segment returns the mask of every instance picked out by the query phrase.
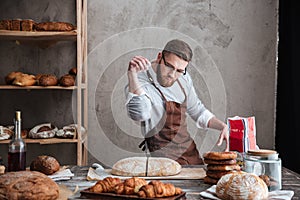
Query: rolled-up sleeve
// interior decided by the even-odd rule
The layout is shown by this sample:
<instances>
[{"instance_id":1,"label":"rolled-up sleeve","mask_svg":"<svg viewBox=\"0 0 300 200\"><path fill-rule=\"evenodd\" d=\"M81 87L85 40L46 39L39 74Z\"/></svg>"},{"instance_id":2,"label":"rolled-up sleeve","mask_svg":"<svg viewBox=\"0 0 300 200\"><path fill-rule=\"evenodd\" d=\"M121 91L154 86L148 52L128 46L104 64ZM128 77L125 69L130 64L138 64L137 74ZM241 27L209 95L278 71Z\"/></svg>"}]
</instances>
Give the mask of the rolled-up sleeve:
<instances>
[{"instance_id":1,"label":"rolled-up sleeve","mask_svg":"<svg viewBox=\"0 0 300 200\"><path fill-rule=\"evenodd\" d=\"M188 83L188 96L187 111L188 113L194 121L195 121L198 128L208 128L208 123L211 118L214 117L214 114L209 111L201 101L198 97L193 86L193 84L191 79L188 75L188 79L186 80Z\"/></svg>"},{"instance_id":2,"label":"rolled-up sleeve","mask_svg":"<svg viewBox=\"0 0 300 200\"><path fill-rule=\"evenodd\" d=\"M144 121L150 118L151 116L151 101L148 95L145 93L138 95L128 92L127 94L127 98L126 105L128 116L132 119L136 121Z\"/></svg>"}]
</instances>

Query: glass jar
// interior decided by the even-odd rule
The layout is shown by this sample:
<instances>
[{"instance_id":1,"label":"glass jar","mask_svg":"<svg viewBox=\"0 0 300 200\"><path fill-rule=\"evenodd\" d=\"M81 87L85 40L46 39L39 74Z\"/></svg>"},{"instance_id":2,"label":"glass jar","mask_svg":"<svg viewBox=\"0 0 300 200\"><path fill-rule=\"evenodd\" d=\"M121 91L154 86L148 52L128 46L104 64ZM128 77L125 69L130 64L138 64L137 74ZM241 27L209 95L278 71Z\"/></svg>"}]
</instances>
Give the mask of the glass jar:
<instances>
[{"instance_id":1,"label":"glass jar","mask_svg":"<svg viewBox=\"0 0 300 200\"><path fill-rule=\"evenodd\" d=\"M248 153L244 155L243 170L244 171L249 173L253 173L255 174L264 180L268 187L269 191L280 190L282 186L281 185L282 167L281 163L281 159L279 158L277 153L273 155L258 155L248 154Z\"/></svg>"}]
</instances>

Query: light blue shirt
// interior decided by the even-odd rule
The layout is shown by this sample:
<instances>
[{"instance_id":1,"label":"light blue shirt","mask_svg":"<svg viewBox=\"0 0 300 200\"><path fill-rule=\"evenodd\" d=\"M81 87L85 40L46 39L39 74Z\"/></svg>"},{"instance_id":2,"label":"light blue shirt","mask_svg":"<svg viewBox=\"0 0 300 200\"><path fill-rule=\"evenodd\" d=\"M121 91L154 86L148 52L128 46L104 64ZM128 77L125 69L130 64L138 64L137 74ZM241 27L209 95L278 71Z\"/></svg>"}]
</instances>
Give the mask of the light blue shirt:
<instances>
[{"instance_id":1,"label":"light blue shirt","mask_svg":"<svg viewBox=\"0 0 300 200\"><path fill-rule=\"evenodd\" d=\"M159 92L152 84L149 80L146 71L138 73L138 78L143 89L145 93L137 95L130 92L127 84L125 88L126 100L127 98L126 105L127 111L130 118L136 121L145 121L145 132L142 134L146 134L150 130L156 126L162 117L165 110L164 105L163 98ZM207 128L209 120L214 116L202 103L198 97L195 91L192 80L189 74L188 73L179 77L179 81L183 87L187 96L187 114L195 121L198 128ZM185 101L185 96L182 90L177 81L173 85L169 87L162 87L157 81L156 74L151 66L150 66L149 71L153 79L155 84L161 91L164 95L167 101L173 101L181 104Z\"/></svg>"}]
</instances>

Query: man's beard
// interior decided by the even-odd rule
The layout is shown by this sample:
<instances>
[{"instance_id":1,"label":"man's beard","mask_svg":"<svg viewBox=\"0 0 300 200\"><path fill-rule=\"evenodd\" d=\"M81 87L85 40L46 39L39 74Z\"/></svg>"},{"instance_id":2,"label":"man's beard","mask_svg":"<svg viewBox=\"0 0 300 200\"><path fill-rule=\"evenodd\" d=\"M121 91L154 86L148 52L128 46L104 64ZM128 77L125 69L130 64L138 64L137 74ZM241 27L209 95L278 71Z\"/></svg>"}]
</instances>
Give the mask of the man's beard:
<instances>
[{"instance_id":1,"label":"man's beard","mask_svg":"<svg viewBox=\"0 0 300 200\"><path fill-rule=\"evenodd\" d=\"M161 66L159 63L157 66L157 79L160 85L164 87L169 87L173 85L176 80L174 80L174 79L170 77L170 78L167 76L162 76L161 70Z\"/></svg>"}]
</instances>

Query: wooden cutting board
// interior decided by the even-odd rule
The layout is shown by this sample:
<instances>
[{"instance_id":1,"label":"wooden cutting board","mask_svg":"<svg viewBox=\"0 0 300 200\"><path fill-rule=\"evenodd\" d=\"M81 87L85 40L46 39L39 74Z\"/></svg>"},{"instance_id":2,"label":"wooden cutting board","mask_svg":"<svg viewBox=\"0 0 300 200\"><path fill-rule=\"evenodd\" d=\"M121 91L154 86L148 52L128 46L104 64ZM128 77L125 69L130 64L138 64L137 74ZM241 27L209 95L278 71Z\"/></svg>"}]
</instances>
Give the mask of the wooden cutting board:
<instances>
[{"instance_id":1,"label":"wooden cutting board","mask_svg":"<svg viewBox=\"0 0 300 200\"><path fill-rule=\"evenodd\" d=\"M206 173L204 169L202 168L182 168L180 173L176 175L170 176L163 176L143 177L139 177L148 180L157 179L155 180L175 179L173 180L179 179L177 180L184 179L203 179L206 175ZM92 168L90 168L88 172L87 179L88 180L101 180L108 176L113 177L117 177L121 179L122 179L131 178L129 177L112 175L111 173L111 169L105 169L106 174L100 175Z\"/></svg>"}]
</instances>

